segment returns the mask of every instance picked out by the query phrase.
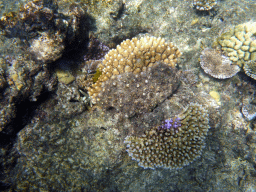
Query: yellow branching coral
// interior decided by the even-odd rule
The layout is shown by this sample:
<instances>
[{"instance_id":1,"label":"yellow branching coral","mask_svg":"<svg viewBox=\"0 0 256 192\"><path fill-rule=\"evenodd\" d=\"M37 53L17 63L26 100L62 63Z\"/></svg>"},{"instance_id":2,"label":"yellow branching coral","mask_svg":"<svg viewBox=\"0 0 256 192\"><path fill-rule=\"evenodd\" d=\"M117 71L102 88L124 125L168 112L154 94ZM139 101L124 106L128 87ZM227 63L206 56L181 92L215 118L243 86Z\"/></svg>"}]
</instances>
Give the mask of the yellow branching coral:
<instances>
[{"instance_id":1,"label":"yellow branching coral","mask_svg":"<svg viewBox=\"0 0 256 192\"><path fill-rule=\"evenodd\" d=\"M102 64L99 65L99 70L102 71L102 75L98 78L97 82L92 85L88 90L92 103L96 103L97 99L96 98L98 94L102 88L102 83L106 81L112 77L126 72L133 72L134 74L138 74L143 71L147 71L147 68L152 67L156 62L160 61L166 63L168 66L173 67L176 65L177 59L181 54L179 50L172 45L172 43L166 43L164 39L159 37L160 38L146 36L139 39L135 38L128 40L123 41L119 46L115 49L110 50L103 60Z\"/></svg>"},{"instance_id":2,"label":"yellow branching coral","mask_svg":"<svg viewBox=\"0 0 256 192\"><path fill-rule=\"evenodd\" d=\"M132 136L128 136L125 141L127 145L127 151L129 155L134 160L138 161L140 166L145 168L149 168L153 169L157 167L161 167L171 169L178 169L190 163L200 156L205 144L204 140L207 134L209 128L209 120L207 111L200 105L196 104L191 104L185 112L172 119L166 120L162 126L157 127L145 132L145 134L140 137Z\"/></svg>"}]
</instances>

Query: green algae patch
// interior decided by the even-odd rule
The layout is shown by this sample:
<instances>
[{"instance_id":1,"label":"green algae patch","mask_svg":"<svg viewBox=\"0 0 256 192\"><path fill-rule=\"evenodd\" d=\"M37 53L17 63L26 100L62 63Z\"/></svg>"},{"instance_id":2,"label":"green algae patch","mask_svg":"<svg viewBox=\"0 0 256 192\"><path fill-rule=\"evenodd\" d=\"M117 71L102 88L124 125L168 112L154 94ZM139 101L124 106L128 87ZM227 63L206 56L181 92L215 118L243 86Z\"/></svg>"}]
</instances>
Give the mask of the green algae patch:
<instances>
[{"instance_id":1,"label":"green algae patch","mask_svg":"<svg viewBox=\"0 0 256 192\"><path fill-rule=\"evenodd\" d=\"M93 81L93 83L95 83L101 75L102 73L102 71L98 70L100 69L97 69L95 74L94 75L92 79Z\"/></svg>"}]
</instances>

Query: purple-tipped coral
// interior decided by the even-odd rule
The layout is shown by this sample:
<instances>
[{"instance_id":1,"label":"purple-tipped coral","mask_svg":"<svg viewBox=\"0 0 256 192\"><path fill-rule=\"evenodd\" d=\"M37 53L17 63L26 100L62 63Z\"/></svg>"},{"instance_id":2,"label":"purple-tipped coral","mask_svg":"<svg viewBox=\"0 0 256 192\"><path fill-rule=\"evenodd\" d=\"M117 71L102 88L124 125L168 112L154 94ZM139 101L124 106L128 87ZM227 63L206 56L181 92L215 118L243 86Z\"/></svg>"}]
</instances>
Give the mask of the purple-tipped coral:
<instances>
[{"instance_id":1,"label":"purple-tipped coral","mask_svg":"<svg viewBox=\"0 0 256 192\"><path fill-rule=\"evenodd\" d=\"M158 129L173 129L176 133L180 130L178 130L181 125L180 118L178 117L173 118L175 119L169 119L168 121L168 119L164 121L164 124L159 126Z\"/></svg>"},{"instance_id":2,"label":"purple-tipped coral","mask_svg":"<svg viewBox=\"0 0 256 192\"><path fill-rule=\"evenodd\" d=\"M145 134L140 137L132 136L128 136L125 141L127 144L127 151L129 155L134 160L138 161L138 165L144 168L149 168L153 169L157 167L161 167L171 169L177 169L181 168L190 163L200 156L205 144L204 140L207 134L209 127L208 113L201 105L195 104L190 104L186 111L181 114L173 119L165 120L164 124L160 126L145 132Z\"/></svg>"}]
</instances>

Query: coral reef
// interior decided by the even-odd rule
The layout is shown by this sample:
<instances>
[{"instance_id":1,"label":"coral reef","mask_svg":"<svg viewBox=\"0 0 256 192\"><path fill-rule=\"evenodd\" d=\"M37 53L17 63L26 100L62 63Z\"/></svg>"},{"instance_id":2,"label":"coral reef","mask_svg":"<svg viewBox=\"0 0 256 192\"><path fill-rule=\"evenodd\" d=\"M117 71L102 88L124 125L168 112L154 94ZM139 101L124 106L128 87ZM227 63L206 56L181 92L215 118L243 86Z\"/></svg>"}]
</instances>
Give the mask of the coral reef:
<instances>
[{"instance_id":1,"label":"coral reef","mask_svg":"<svg viewBox=\"0 0 256 192\"><path fill-rule=\"evenodd\" d=\"M51 1L47 2L35 0L30 1L20 8L17 13L7 14L1 17L0 24L5 36L10 37L18 37L22 39L26 39L30 46L28 50L35 56L35 58L45 63L50 63L57 60L61 57L65 47L69 46L69 50L77 48L83 43L87 37L87 22L86 8L82 4L78 4L74 3L70 5L68 15L64 16L64 15L58 13L57 6L56 2Z\"/></svg>"},{"instance_id":2,"label":"coral reef","mask_svg":"<svg viewBox=\"0 0 256 192\"><path fill-rule=\"evenodd\" d=\"M256 60L253 60L245 62L243 68L246 75L254 79L255 81L256 79Z\"/></svg>"},{"instance_id":3,"label":"coral reef","mask_svg":"<svg viewBox=\"0 0 256 192\"><path fill-rule=\"evenodd\" d=\"M193 0L193 1L192 5L195 6L196 9L202 11L208 11L212 9L217 4L217 0Z\"/></svg>"},{"instance_id":4,"label":"coral reef","mask_svg":"<svg viewBox=\"0 0 256 192\"><path fill-rule=\"evenodd\" d=\"M60 58L65 50L69 51L75 48L78 48L80 44L83 44L87 36L86 19L86 11L85 7L79 4L72 4L69 8L69 15L58 14L57 5L54 1L41 1L35 0L28 2L24 5L16 12L9 13L1 17L0 24L2 31L2 36L0 38L1 47L0 51L1 55L0 64L0 87L1 91L0 112L2 115L0 121L0 132L2 131L9 134L13 134L13 127L17 126L13 121L16 117L17 106L25 102L36 102L42 93L53 91L57 82L56 77L50 71L48 64ZM66 84L71 82L75 79L71 75L71 78L67 79ZM85 109L84 106L79 108Z\"/></svg>"},{"instance_id":5,"label":"coral reef","mask_svg":"<svg viewBox=\"0 0 256 192\"><path fill-rule=\"evenodd\" d=\"M113 76L121 74L127 72L132 72L136 74L146 70L154 65L157 61L161 61L172 67L176 66L177 59L181 54L178 49L173 46L172 43L166 43L164 39L146 36L140 39L134 38L131 40L125 40L115 49L110 50L103 61L101 65L99 65L99 70L103 73L98 79L96 83L92 85L92 87L88 88L88 92L91 98L92 103L96 103L98 101L97 96L102 90L102 84Z\"/></svg>"},{"instance_id":6,"label":"coral reef","mask_svg":"<svg viewBox=\"0 0 256 192\"><path fill-rule=\"evenodd\" d=\"M248 22L236 26L228 31L222 34L217 38L217 42L215 42L214 46L220 45L225 54L227 55L232 62L236 62L240 67L244 64L245 61L252 60L256 60L256 41L255 37L256 33L256 22Z\"/></svg>"},{"instance_id":7,"label":"coral reef","mask_svg":"<svg viewBox=\"0 0 256 192\"><path fill-rule=\"evenodd\" d=\"M200 56L200 64L205 73L206 73L215 78L222 79L230 78L234 76L238 72L240 71L240 67L236 65L232 65L232 63L229 59L229 58L223 55L219 52L216 50L208 48L207 48L203 50Z\"/></svg>"},{"instance_id":8,"label":"coral reef","mask_svg":"<svg viewBox=\"0 0 256 192\"><path fill-rule=\"evenodd\" d=\"M188 106L186 111L173 119L165 120L165 124L147 131L140 137L132 136L128 136L125 141L127 144L127 151L129 155L134 160L138 161L140 166L145 168L149 168L153 169L157 167L161 167L171 169L178 169L192 162L201 155L202 150L205 144L204 141L208 131L209 127L208 113L203 107L197 104L192 104Z\"/></svg>"},{"instance_id":9,"label":"coral reef","mask_svg":"<svg viewBox=\"0 0 256 192\"><path fill-rule=\"evenodd\" d=\"M168 97L173 94L179 85L181 71L179 71L175 68L169 68L166 64L161 62L157 63L146 71L135 74L131 72L124 73L120 75L116 75L102 84L102 89L97 98L99 101L96 103L101 107L106 109L113 108L129 117L134 116L132 115L148 112L154 109L157 104L161 103Z\"/></svg>"}]
</instances>

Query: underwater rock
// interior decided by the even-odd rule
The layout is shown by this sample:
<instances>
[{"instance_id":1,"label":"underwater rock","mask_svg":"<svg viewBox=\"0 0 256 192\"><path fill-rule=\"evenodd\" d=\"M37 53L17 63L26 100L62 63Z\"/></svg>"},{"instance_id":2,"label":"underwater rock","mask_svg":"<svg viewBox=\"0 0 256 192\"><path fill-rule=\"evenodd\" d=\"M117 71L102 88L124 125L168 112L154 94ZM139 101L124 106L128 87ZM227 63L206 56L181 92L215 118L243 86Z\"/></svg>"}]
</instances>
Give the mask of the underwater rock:
<instances>
[{"instance_id":1,"label":"underwater rock","mask_svg":"<svg viewBox=\"0 0 256 192\"><path fill-rule=\"evenodd\" d=\"M55 61L61 57L65 47L64 44L64 39L60 38L60 35L57 33L53 35L50 34L46 32L43 32L38 38L32 39L30 44L29 51L34 55L36 59L43 62L44 63L50 63L54 61Z\"/></svg>"},{"instance_id":2,"label":"underwater rock","mask_svg":"<svg viewBox=\"0 0 256 192\"><path fill-rule=\"evenodd\" d=\"M50 63L60 58L65 48L68 50L79 49L79 46L85 42L86 38L88 38L87 29L88 25L86 9L84 5L75 3L71 4L69 10L68 15L59 14L58 11L56 2L50 1L41 1L33 0L23 5L17 13L7 14L1 17L0 24L5 36L10 37L17 37L21 39L26 39L30 45L28 49L35 57L36 59L45 63Z\"/></svg>"},{"instance_id":3,"label":"underwater rock","mask_svg":"<svg viewBox=\"0 0 256 192\"><path fill-rule=\"evenodd\" d=\"M2 116L0 129L6 133L12 133L12 121L16 115L16 110L17 104L20 104L25 101L36 102L42 93L54 90L56 85L57 81L56 77L50 73L47 67L40 62L33 60L31 55L24 48L22 44L19 39L15 39L13 44L13 39L5 39L5 43L1 45L7 49L2 51L2 53L5 57L0 60L1 62L0 64L4 74L5 82L6 82L1 92L1 96L2 98L0 104L1 113L5 114Z\"/></svg>"}]
</instances>

